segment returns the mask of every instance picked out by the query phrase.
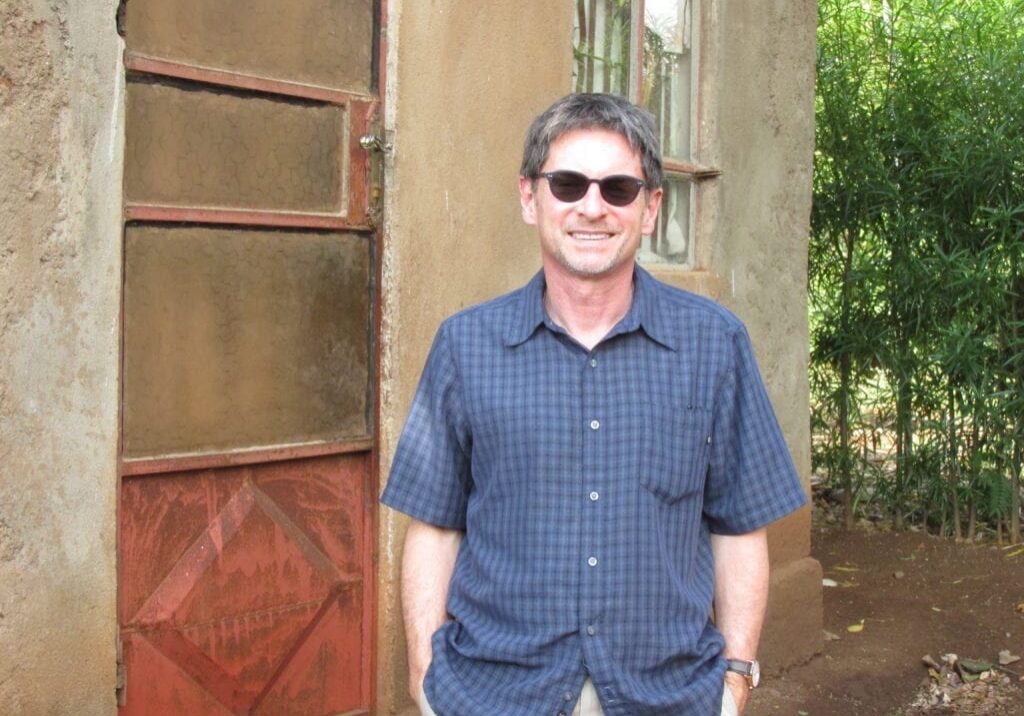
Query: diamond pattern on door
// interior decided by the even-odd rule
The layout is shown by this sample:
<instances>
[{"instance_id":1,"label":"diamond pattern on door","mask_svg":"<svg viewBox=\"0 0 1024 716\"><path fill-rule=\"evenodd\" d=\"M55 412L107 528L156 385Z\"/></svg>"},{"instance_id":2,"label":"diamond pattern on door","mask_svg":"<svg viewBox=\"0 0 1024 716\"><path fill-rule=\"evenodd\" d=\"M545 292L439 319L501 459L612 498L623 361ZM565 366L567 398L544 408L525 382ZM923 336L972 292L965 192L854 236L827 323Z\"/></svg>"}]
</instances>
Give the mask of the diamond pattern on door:
<instances>
[{"instance_id":1,"label":"diamond pattern on door","mask_svg":"<svg viewBox=\"0 0 1024 716\"><path fill-rule=\"evenodd\" d=\"M154 713L155 703L168 713L321 714L346 712L365 703L363 651L369 634L360 558L367 537L363 506L368 480L366 456L352 454L186 473L126 478L122 490L122 573L136 578L123 584L121 614L125 638L125 660L130 676L124 713ZM160 548L150 552L146 546L145 534L158 539Z\"/></svg>"}]
</instances>

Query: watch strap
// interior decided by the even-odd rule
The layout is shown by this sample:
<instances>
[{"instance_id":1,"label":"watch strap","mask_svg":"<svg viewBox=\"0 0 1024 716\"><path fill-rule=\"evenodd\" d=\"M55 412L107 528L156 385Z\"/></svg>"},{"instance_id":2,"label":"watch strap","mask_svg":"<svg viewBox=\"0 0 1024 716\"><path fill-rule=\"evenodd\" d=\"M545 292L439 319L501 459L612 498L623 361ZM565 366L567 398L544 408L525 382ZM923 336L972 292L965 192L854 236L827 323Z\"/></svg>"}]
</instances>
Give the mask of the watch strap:
<instances>
[{"instance_id":1,"label":"watch strap","mask_svg":"<svg viewBox=\"0 0 1024 716\"><path fill-rule=\"evenodd\" d=\"M759 673L759 666L758 662L739 659L726 659L727 670L744 676L750 688L754 688L757 684Z\"/></svg>"}]
</instances>

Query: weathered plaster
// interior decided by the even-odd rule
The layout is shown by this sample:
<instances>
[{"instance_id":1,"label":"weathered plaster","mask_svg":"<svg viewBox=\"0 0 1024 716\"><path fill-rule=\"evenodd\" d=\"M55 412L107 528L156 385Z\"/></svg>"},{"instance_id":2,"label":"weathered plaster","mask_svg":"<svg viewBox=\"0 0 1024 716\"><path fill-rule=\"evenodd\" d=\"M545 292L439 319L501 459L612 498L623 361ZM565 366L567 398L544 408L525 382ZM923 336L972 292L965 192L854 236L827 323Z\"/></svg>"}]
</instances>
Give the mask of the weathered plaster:
<instances>
[{"instance_id":1,"label":"weathered plaster","mask_svg":"<svg viewBox=\"0 0 1024 716\"><path fill-rule=\"evenodd\" d=\"M520 220L517 187L523 132L535 115L568 90L571 67L571 3L530 2L480 5L462 0L441 0L430 3L390 0L388 126L394 146L393 163L388 170L386 245L384 257L384 335L381 396L381 481L385 480L394 448L434 333L442 320L451 313L521 285L539 266L535 235ZM398 598L398 567L404 524L393 512L382 508L380 522L378 680L378 712L391 714L408 705L404 642Z\"/></svg>"},{"instance_id":2,"label":"weathered plaster","mask_svg":"<svg viewBox=\"0 0 1024 716\"><path fill-rule=\"evenodd\" d=\"M801 478L809 491L810 461L806 263L809 226L814 135L814 92L816 9L815 0L767 0L756 4L735 0L722 1L714 38L717 51L714 65L720 90L707 110L714 113L713 152L723 173L709 199L716 240L709 245L711 269L724 278L723 302L743 318L748 326L768 389ZM821 569L809 555L810 518L806 509L775 524L769 532L773 563L772 600L762 639L762 655L769 671L805 660L821 647Z\"/></svg>"},{"instance_id":3,"label":"weathered plaster","mask_svg":"<svg viewBox=\"0 0 1024 716\"><path fill-rule=\"evenodd\" d=\"M520 222L514 187L523 137L531 117L570 89L571 2L480 6L459 0L418 3L389 0L387 126L394 149L387 168L381 406L381 482L382 486L430 343L440 321L455 311L518 286L539 266L535 234ZM657 270L658 277L721 300L747 322L787 440L804 482L810 479L805 285L812 146L815 7L813 0L773 0L755 5L737 0L704 0L705 22L701 40L705 54L700 107L698 161L722 168L723 175L703 186L698 199L697 271ZM809 556L809 513L806 509L771 530L774 571L770 614L763 652L774 666L808 657L820 643L820 567ZM406 694L405 650L398 594L398 571L404 520L382 508L380 522L378 665L378 712L393 714L412 707Z\"/></svg>"},{"instance_id":4,"label":"weathered plaster","mask_svg":"<svg viewBox=\"0 0 1024 716\"><path fill-rule=\"evenodd\" d=\"M0 6L0 185L0 400L0 712L43 714L109 714L115 710L115 524L119 290L120 286L121 86L120 42L113 26L117 0L83 3L66 0L9 0Z\"/></svg>"},{"instance_id":5,"label":"weathered plaster","mask_svg":"<svg viewBox=\"0 0 1024 716\"><path fill-rule=\"evenodd\" d=\"M718 177L703 181L697 191L694 271L657 266L652 272L661 280L717 299L740 316L749 330L769 393L803 484L809 492L810 458L806 269L814 130L814 90L816 10L815 0L773 0L757 4L736 0L702 0L701 68L695 160L723 172ZM771 526L769 540L773 570L771 603L762 638L761 655L768 672L806 660L821 647L821 600L820 567L810 556L810 511L807 507Z\"/></svg>"}]
</instances>

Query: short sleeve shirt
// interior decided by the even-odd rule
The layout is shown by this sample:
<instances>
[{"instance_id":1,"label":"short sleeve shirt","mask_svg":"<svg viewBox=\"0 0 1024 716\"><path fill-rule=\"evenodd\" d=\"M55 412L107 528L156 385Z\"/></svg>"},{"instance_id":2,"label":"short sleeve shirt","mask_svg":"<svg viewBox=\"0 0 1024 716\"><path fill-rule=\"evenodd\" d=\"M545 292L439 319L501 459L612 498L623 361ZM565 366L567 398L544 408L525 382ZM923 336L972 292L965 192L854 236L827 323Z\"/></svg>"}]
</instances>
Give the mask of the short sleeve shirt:
<instances>
[{"instance_id":1,"label":"short sleeve shirt","mask_svg":"<svg viewBox=\"0 0 1024 716\"><path fill-rule=\"evenodd\" d=\"M450 584L447 608L451 618L433 636L433 659L424 683L426 697L439 716L570 714L586 678L592 678L607 716L718 714L724 676L723 639L710 620L714 586L710 534L742 534L756 529L802 506L806 500L757 367L747 333L740 321L716 303L661 283L637 266L631 309L600 343L589 351L551 321L543 307L543 272L520 290L454 315L442 324L430 353L381 499L386 505L431 524L465 531Z\"/></svg>"}]
</instances>

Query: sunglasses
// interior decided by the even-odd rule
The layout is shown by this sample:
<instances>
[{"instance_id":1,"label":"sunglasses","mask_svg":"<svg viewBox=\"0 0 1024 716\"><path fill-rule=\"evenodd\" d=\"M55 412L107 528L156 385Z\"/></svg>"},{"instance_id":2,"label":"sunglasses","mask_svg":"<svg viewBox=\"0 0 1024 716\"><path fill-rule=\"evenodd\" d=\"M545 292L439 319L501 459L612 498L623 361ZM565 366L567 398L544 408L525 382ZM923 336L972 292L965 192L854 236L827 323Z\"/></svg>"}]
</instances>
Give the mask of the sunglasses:
<instances>
[{"instance_id":1,"label":"sunglasses","mask_svg":"<svg viewBox=\"0 0 1024 716\"><path fill-rule=\"evenodd\" d=\"M646 186L645 181L628 175L615 175L599 179L594 179L575 171L559 170L538 175L547 178L552 195L560 201L570 203L578 201L584 197L589 189L590 184L597 183L603 200L610 205L622 207L631 204L637 196L641 188Z\"/></svg>"}]
</instances>

